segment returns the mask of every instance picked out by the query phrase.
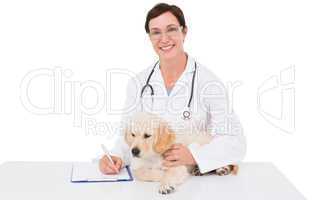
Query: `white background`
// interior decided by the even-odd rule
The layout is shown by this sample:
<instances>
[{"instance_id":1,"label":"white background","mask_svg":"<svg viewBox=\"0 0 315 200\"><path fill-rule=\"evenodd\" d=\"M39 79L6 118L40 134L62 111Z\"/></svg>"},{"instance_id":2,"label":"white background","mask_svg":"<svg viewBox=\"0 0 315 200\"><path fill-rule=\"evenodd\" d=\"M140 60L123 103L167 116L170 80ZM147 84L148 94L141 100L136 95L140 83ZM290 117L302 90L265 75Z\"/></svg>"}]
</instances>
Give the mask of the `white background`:
<instances>
[{"instance_id":1,"label":"white background","mask_svg":"<svg viewBox=\"0 0 315 200\"><path fill-rule=\"evenodd\" d=\"M0 145L0 163L14 160L37 161L65 161L90 160L99 153L101 142L113 147L112 135L105 131L97 135L88 132L84 123L88 117L100 123L119 122L119 115L108 114L109 98L114 109L120 108L124 101L127 76L114 77L110 85L106 82L106 70L116 68L138 72L153 63L157 59L144 29L145 14L157 1L67 1L63 0L47 1L22 1L0 1L0 86L1 90L0 107L1 116ZM247 155L245 161L272 161L308 199L315 199L315 194L312 188L314 178L314 101L315 33L315 6L311 0L287 1L274 0L256 1L251 0L223 1L168 1L178 5L184 10L188 27L188 33L185 44L186 51L217 74L226 83L239 81L243 84L235 89L233 102L235 110L239 116L244 127L248 145ZM21 102L21 83L30 71L39 69L54 70L56 66L63 70L69 69L72 73L70 77L63 77L63 82L84 84L88 80L97 81L107 93L110 86L113 90L112 96L106 95L106 105L96 114L88 116L83 114L83 127L74 127L74 111L39 115L29 111ZM291 74L284 77L294 81L288 86L278 85L260 102L264 110L279 116L278 122L271 124L259 114L258 89L268 78L279 77L281 72L287 68L295 70L295 77ZM52 77L42 75L31 82L29 95L33 104L42 107L51 106L54 98ZM290 113L292 121L295 117L295 130L292 131L293 121L283 125L281 121L289 122L280 115L284 102L290 102L289 108L295 108L295 113ZM96 93L92 88L82 91L82 104L88 107L96 104ZM295 92L295 96L287 96L281 101L281 93L286 86ZM281 126L290 131L284 131L276 126Z\"/></svg>"}]
</instances>

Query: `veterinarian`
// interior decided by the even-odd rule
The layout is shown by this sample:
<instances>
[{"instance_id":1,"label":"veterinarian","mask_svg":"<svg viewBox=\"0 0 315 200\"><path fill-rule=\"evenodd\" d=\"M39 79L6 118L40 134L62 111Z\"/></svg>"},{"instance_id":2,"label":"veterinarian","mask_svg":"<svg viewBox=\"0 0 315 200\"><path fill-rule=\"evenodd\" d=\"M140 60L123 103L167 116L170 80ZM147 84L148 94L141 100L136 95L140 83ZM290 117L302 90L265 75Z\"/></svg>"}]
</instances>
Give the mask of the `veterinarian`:
<instances>
[{"instance_id":1,"label":"veterinarian","mask_svg":"<svg viewBox=\"0 0 315 200\"><path fill-rule=\"evenodd\" d=\"M228 100L227 92L221 81L207 68L198 62L192 57L184 51L184 43L188 30L182 10L176 6L161 3L155 6L148 12L145 23L145 30L159 59L129 82L128 85L126 102L127 114L123 116L124 121L135 113L143 111L155 113L167 120L174 131L187 130L191 130L191 134L196 130L206 130L214 136L211 143L201 146L196 144L192 144L187 147L181 144L173 144L168 151L164 152L164 160L163 165L167 167L172 167L182 165L197 165L201 173L205 173L230 164L236 164L243 159L246 151L246 144L241 125ZM127 146L122 137L120 137L115 148L111 153L111 157L114 163L110 162L107 156L103 156L100 160L99 165L101 171L106 174L115 174L123 165L127 165L129 161L130 151Z\"/></svg>"}]
</instances>

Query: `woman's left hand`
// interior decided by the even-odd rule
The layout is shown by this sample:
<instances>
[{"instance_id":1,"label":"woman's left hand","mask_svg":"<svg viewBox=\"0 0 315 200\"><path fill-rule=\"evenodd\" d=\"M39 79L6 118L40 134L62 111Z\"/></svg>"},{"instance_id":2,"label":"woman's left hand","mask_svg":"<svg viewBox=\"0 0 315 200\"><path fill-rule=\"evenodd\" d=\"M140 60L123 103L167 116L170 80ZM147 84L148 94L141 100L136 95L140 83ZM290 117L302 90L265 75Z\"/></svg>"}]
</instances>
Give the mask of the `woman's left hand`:
<instances>
[{"instance_id":1,"label":"woman's left hand","mask_svg":"<svg viewBox=\"0 0 315 200\"><path fill-rule=\"evenodd\" d=\"M192 155L190 151L187 147L182 144L178 143L179 144L174 144L164 153L163 154L164 160L163 162L163 166L168 167L174 167L182 165L195 165L196 163L196 162Z\"/></svg>"}]
</instances>

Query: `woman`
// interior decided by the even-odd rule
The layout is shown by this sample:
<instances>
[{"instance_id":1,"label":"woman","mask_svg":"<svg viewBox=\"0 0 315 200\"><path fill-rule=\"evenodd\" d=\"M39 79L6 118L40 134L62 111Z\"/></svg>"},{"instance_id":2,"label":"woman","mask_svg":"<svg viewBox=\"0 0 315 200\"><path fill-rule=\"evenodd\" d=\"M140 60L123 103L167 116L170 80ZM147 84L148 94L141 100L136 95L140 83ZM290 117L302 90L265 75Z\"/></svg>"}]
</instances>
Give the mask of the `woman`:
<instances>
[{"instance_id":1,"label":"woman","mask_svg":"<svg viewBox=\"0 0 315 200\"><path fill-rule=\"evenodd\" d=\"M129 115L140 111L147 110L158 114L169 122L174 130L179 129L205 129L211 131L214 137L210 144L205 145L201 147L193 144L187 147L180 144L174 144L164 155L164 166L171 167L182 165L197 165L201 173L205 173L230 164L234 164L242 160L245 154L245 139L243 135L241 126L236 116L229 107L227 96L223 85L217 77L209 70L198 63L191 57L186 54L184 50L184 42L187 32L187 28L184 16L180 8L174 5L170 5L162 3L155 6L148 12L145 24L145 29L149 36L153 47L160 60L142 72L134 79L140 82L141 87L137 86L136 82L130 82L128 85L126 106L130 107L129 111ZM99 163L100 169L104 174L110 174L117 173L124 164L128 164L128 148L122 140L119 146L112 152L111 157L115 164L112 164L106 156L102 157Z\"/></svg>"}]
</instances>

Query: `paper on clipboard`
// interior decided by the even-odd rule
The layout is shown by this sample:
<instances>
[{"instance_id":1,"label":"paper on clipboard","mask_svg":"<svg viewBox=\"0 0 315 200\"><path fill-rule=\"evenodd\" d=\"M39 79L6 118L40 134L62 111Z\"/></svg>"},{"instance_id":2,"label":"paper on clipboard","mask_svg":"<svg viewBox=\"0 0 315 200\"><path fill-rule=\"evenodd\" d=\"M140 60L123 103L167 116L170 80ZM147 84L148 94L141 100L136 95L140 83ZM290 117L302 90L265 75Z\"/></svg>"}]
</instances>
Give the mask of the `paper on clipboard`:
<instances>
[{"instance_id":1,"label":"paper on clipboard","mask_svg":"<svg viewBox=\"0 0 315 200\"><path fill-rule=\"evenodd\" d=\"M104 175L104 174L100 172L99 168L98 163L94 163L82 162L80 163L73 163L72 168L71 182L106 182L127 181L132 181L133 179L130 170L128 166L121 169L119 174L109 175Z\"/></svg>"}]
</instances>

